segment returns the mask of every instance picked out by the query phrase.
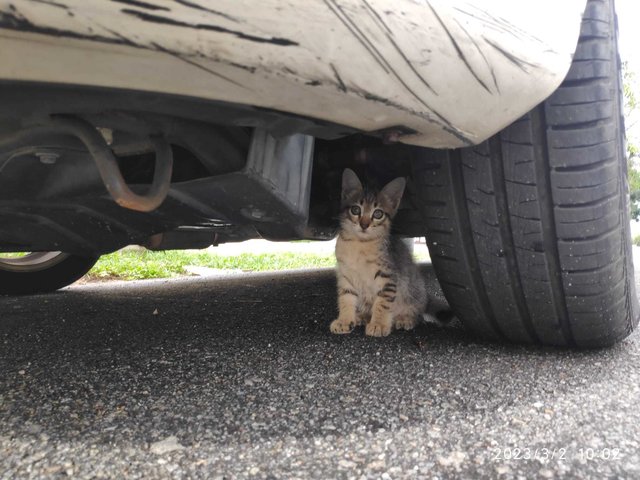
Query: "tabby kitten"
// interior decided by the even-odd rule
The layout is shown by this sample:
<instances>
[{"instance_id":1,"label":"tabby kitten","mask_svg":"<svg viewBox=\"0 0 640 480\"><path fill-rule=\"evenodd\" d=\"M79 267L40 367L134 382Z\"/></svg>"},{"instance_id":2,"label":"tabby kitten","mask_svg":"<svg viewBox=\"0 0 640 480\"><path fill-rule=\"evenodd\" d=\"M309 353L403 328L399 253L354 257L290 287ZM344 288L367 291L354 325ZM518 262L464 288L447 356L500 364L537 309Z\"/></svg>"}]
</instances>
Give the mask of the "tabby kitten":
<instances>
[{"instance_id":1,"label":"tabby kitten","mask_svg":"<svg viewBox=\"0 0 640 480\"><path fill-rule=\"evenodd\" d=\"M330 325L331 332L338 334L350 333L355 326L365 324L365 334L372 336L387 336L393 328L409 330L415 327L418 317L425 311L428 300L425 283L407 248L401 239L390 235L391 223L400 203L406 183L405 178L397 178L389 183L378 193L366 190L353 170L347 169L343 172L342 185L340 228L335 250L337 261L337 285L339 316Z\"/></svg>"}]
</instances>

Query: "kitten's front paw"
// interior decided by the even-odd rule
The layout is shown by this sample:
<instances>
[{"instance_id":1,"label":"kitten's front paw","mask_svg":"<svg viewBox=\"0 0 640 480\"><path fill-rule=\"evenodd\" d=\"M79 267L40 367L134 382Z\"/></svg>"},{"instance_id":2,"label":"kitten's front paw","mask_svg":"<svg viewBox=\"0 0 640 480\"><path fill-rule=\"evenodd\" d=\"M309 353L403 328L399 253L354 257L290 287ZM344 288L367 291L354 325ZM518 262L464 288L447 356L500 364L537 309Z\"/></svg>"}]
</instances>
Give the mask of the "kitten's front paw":
<instances>
[{"instance_id":1,"label":"kitten's front paw","mask_svg":"<svg viewBox=\"0 0 640 480\"><path fill-rule=\"evenodd\" d=\"M416 317L408 315L404 315L398 317L394 319L394 325L396 329L412 330L416 325L417 322Z\"/></svg>"},{"instance_id":2,"label":"kitten's front paw","mask_svg":"<svg viewBox=\"0 0 640 480\"><path fill-rule=\"evenodd\" d=\"M356 322L350 321L346 321L339 318L335 320L330 324L330 331L335 334L347 334L351 332L354 328Z\"/></svg>"},{"instance_id":3,"label":"kitten's front paw","mask_svg":"<svg viewBox=\"0 0 640 480\"><path fill-rule=\"evenodd\" d=\"M369 336L382 337L389 335L391 332L391 323L376 322L372 321L366 325L365 334Z\"/></svg>"}]
</instances>

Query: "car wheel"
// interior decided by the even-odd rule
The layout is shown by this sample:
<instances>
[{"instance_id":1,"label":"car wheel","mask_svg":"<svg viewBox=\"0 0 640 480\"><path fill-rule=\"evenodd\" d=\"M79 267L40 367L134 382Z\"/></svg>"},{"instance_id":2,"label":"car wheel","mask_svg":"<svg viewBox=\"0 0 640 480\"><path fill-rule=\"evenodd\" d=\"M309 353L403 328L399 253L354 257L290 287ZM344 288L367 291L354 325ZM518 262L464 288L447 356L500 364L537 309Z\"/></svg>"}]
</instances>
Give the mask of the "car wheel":
<instances>
[{"instance_id":1,"label":"car wheel","mask_svg":"<svg viewBox=\"0 0 640 480\"><path fill-rule=\"evenodd\" d=\"M23 254L12 254L0 253L0 294L26 294L50 292L71 284L87 273L97 261L97 257L87 257L57 252L36 252Z\"/></svg>"},{"instance_id":2,"label":"car wheel","mask_svg":"<svg viewBox=\"0 0 640 480\"><path fill-rule=\"evenodd\" d=\"M484 336L520 342L583 347L607 346L627 336L637 324L638 305L635 290L631 245L624 130L621 101L620 63L617 51L617 31L613 0L589 0L583 19L579 43L569 73L560 88L542 104L492 138L477 147L445 151L423 150L413 161L417 198L425 223L427 241L437 277L452 308L468 328Z\"/></svg>"}]
</instances>

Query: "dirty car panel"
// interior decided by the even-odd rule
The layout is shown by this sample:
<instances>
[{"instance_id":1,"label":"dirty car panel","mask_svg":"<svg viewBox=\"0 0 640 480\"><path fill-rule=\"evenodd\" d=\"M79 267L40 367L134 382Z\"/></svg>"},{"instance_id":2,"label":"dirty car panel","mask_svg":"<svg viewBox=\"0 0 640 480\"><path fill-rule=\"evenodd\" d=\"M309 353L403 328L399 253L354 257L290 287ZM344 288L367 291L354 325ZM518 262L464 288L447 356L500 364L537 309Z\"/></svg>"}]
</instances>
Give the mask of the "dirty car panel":
<instances>
[{"instance_id":1,"label":"dirty car panel","mask_svg":"<svg viewBox=\"0 0 640 480\"><path fill-rule=\"evenodd\" d=\"M480 1L344 0L251 1L157 0L134 1L60 0L49 2L29 0L1 0L0 5L0 80L102 87L169 94L255 106L321 120L367 132L387 131L407 144L435 147L461 147L481 142L545 99L559 84L568 70L575 47L585 0L514 2L507 0Z\"/></svg>"}]
</instances>

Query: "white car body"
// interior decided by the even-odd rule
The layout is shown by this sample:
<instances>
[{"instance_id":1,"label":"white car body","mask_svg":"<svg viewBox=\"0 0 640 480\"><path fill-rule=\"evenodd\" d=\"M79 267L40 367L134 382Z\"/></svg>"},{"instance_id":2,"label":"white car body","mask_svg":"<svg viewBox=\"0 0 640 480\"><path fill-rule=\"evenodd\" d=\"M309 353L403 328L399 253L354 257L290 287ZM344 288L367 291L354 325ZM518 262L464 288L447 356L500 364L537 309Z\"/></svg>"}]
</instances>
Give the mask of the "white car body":
<instances>
[{"instance_id":1,"label":"white car body","mask_svg":"<svg viewBox=\"0 0 640 480\"><path fill-rule=\"evenodd\" d=\"M576 46L585 0L547 0L525 1L501 0L270 0L258 1L236 0L109 0L0 0L0 81L37 82L153 92L254 106L330 122L365 132L382 132L404 143L432 147L457 147L479 143L518 118L556 90L568 71Z\"/></svg>"}]
</instances>

